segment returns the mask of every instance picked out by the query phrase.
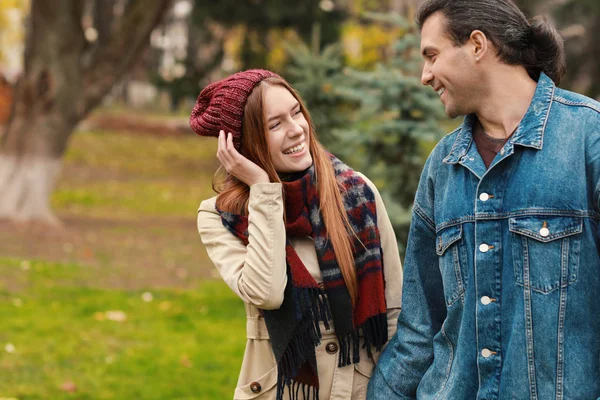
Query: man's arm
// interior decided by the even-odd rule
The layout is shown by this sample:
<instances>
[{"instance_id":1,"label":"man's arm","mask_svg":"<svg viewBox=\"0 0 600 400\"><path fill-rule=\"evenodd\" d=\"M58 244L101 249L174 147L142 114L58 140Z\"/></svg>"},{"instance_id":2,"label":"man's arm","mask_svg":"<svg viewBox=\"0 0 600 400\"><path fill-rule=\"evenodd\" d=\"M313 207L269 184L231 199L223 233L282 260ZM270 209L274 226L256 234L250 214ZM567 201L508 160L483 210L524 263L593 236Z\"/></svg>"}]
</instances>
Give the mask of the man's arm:
<instances>
[{"instance_id":1,"label":"man's arm","mask_svg":"<svg viewBox=\"0 0 600 400\"><path fill-rule=\"evenodd\" d=\"M414 399L421 379L433 361L433 338L439 331L446 316L446 310L443 287L436 251L436 239L434 223L422 208L415 203L410 230L404 269L403 292L403 307L398 319L398 330L383 352L374 371L369 384L367 400L378 400Z\"/></svg>"}]
</instances>

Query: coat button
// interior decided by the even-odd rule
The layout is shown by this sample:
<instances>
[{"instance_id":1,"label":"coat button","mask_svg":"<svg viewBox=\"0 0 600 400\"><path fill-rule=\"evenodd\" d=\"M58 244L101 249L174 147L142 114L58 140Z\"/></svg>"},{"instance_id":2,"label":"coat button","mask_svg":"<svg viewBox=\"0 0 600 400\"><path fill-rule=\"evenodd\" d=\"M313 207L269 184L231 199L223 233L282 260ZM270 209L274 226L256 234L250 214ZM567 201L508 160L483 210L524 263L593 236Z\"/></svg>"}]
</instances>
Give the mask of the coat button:
<instances>
[{"instance_id":1,"label":"coat button","mask_svg":"<svg viewBox=\"0 0 600 400\"><path fill-rule=\"evenodd\" d=\"M250 388L253 393L260 393L262 388L260 384L257 382L253 382L250 384Z\"/></svg>"},{"instance_id":2,"label":"coat button","mask_svg":"<svg viewBox=\"0 0 600 400\"><path fill-rule=\"evenodd\" d=\"M332 342L333 343L328 343L326 346L326 352L329 354L334 354L336 353L338 349L338 345L337 344Z\"/></svg>"},{"instance_id":3,"label":"coat button","mask_svg":"<svg viewBox=\"0 0 600 400\"><path fill-rule=\"evenodd\" d=\"M489 194L487 193L481 193L479 197L480 200L484 202L488 201L490 198Z\"/></svg>"},{"instance_id":4,"label":"coat button","mask_svg":"<svg viewBox=\"0 0 600 400\"><path fill-rule=\"evenodd\" d=\"M480 300L483 305L489 305L491 302L491 298L487 296L482 296Z\"/></svg>"},{"instance_id":5,"label":"coat button","mask_svg":"<svg viewBox=\"0 0 600 400\"><path fill-rule=\"evenodd\" d=\"M489 245L484 243L479 246L479 251L483 253L485 253L489 251L490 247Z\"/></svg>"},{"instance_id":6,"label":"coat button","mask_svg":"<svg viewBox=\"0 0 600 400\"><path fill-rule=\"evenodd\" d=\"M485 358L488 358L493 354L489 349L485 348L481 351L481 355Z\"/></svg>"}]
</instances>

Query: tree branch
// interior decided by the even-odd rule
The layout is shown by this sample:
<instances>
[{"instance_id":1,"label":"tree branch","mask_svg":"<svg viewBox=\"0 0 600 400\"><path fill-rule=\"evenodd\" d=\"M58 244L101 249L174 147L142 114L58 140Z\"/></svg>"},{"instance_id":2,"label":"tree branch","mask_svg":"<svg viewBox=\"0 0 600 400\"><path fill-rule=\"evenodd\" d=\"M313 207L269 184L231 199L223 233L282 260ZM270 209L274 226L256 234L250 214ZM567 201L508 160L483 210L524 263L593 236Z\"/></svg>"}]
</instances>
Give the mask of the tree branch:
<instances>
[{"instance_id":1,"label":"tree branch","mask_svg":"<svg viewBox=\"0 0 600 400\"><path fill-rule=\"evenodd\" d=\"M106 95L114 84L136 61L149 42L149 37L152 31L166 14L174 0L155 0L151 2L144 0L130 0L118 25L114 30L109 40L98 48L89 68L83 72L84 93L82 95L82 100L78 106L78 113L80 117L84 116L100 102L102 98Z\"/></svg>"}]
</instances>

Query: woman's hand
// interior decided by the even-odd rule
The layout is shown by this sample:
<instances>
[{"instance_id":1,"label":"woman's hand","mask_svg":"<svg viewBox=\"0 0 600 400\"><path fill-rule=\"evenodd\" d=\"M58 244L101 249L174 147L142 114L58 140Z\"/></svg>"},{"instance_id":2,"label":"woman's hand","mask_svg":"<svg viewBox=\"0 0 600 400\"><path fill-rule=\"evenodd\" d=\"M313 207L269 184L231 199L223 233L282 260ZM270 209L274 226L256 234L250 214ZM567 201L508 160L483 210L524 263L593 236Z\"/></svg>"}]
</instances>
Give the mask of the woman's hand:
<instances>
[{"instance_id":1,"label":"woman's hand","mask_svg":"<svg viewBox=\"0 0 600 400\"><path fill-rule=\"evenodd\" d=\"M224 131L220 131L218 139L218 146L217 157L223 166L227 171L241 181L250 186L256 183L269 183L270 181L267 173L257 165L239 153L235 148L233 144L232 137L230 133L226 135Z\"/></svg>"}]
</instances>

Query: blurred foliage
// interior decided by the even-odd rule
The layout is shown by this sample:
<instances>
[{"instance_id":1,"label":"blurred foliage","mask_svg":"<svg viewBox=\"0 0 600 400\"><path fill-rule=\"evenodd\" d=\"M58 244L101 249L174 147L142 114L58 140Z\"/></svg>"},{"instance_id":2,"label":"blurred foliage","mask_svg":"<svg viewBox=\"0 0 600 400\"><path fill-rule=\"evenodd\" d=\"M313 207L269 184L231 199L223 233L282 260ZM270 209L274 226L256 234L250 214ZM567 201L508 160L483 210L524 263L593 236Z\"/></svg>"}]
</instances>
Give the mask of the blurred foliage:
<instances>
[{"instance_id":1,"label":"blurred foliage","mask_svg":"<svg viewBox=\"0 0 600 400\"><path fill-rule=\"evenodd\" d=\"M320 47L339 41L342 21L347 17L342 8L335 8L330 11L324 11L320 6L321 0L310 0L291 3L285 0L224 0L215 2L211 0L194 0L194 7L188 22L191 41L185 59L178 61L187 66L184 76L172 79L163 79L160 75L154 74L154 80L160 88L168 90L172 97L172 109L177 108L177 104L184 98L195 98L200 90L198 83L207 83L205 78L222 64L224 57L225 40L217 38L210 28L215 24L233 32L234 41L240 41L234 44L235 58L239 64L233 69L240 70L254 68L281 69L286 61L282 38L282 32L290 41L295 36L308 43L318 37ZM198 62L198 55L207 44L214 45L216 41L222 49L202 62Z\"/></svg>"},{"instance_id":2,"label":"blurred foliage","mask_svg":"<svg viewBox=\"0 0 600 400\"><path fill-rule=\"evenodd\" d=\"M286 70L286 76L294 87L301 95L309 111L321 142L327 147L333 146L336 139L333 133L336 129L344 129L349 123L348 115L349 111L355 109L357 105L347 101L346 97L336 89L344 84L345 78L342 73L343 68L342 49L341 44L333 44L326 47L321 51L317 49L310 49L306 44L297 43L294 45L288 44L287 51L290 57L290 62Z\"/></svg>"},{"instance_id":3,"label":"blurred foliage","mask_svg":"<svg viewBox=\"0 0 600 400\"><path fill-rule=\"evenodd\" d=\"M595 36L600 30L600 3L596 0L564 0L560 1L540 0L515 0L519 7L530 17L540 14L549 16L552 22L556 25L564 39L567 62L567 74L561 83L562 87L582 93L593 98L600 99L600 65L597 61L600 56L600 43Z\"/></svg>"},{"instance_id":4,"label":"blurred foliage","mask_svg":"<svg viewBox=\"0 0 600 400\"><path fill-rule=\"evenodd\" d=\"M314 25L320 25L320 46L325 46L339 40L341 22L347 17L343 8L336 7L330 11L323 10L320 6L321 0L310 0L291 2L284 0L223 0L216 2L209 0L195 0L195 4L193 20L195 25L201 25L208 19L230 27L243 24L251 32L255 34L253 39L252 34L246 35L245 50L250 50L252 40L263 46L263 52L252 54L243 52L241 69L256 67L264 67L266 59L265 54L268 50L267 41L268 34L272 29L293 28L304 41L309 42L312 37Z\"/></svg>"},{"instance_id":5,"label":"blurred foliage","mask_svg":"<svg viewBox=\"0 0 600 400\"><path fill-rule=\"evenodd\" d=\"M391 51L394 43L402 34L402 30L395 26L387 26L380 24L365 24L358 21L350 21L344 24L342 35L346 59L349 66L357 69L366 70L371 69L378 63L389 61L393 54Z\"/></svg>"},{"instance_id":6,"label":"blurred foliage","mask_svg":"<svg viewBox=\"0 0 600 400\"><path fill-rule=\"evenodd\" d=\"M8 56L5 53L7 47L14 46L15 43L22 42L24 39L24 27L19 24L15 25L12 19L11 13L18 11L24 14L29 5L29 0L0 0L0 63Z\"/></svg>"},{"instance_id":7,"label":"blurred foliage","mask_svg":"<svg viewBox=\"0 0 600 400\"><path fill-rule=\"evenodd\" d=\"M440 121L447 119L436 93L429 88L422 85L419 78L420 66L419 38L404 19L397 15L396 24L406 32L394 45L394 56L389 62L377 64L374 70L366 72L347 69L345 73L345 86L341 89L351 101L360 101L360 108L353 126L337 133L339 139L340 149L350 164L367 175L380 190L386 204L402 253L407 239L411 213L411 208L423 165L428 154L423 143L435 143L444 133L440 127ZM389 22L390 16L381 16Z\"/></svg>"}]
</instances>

